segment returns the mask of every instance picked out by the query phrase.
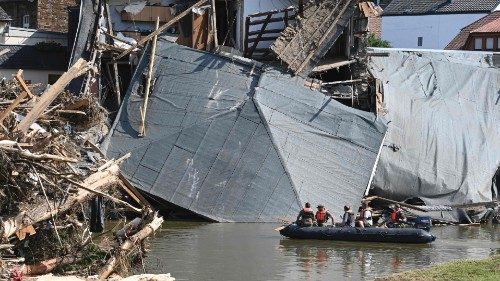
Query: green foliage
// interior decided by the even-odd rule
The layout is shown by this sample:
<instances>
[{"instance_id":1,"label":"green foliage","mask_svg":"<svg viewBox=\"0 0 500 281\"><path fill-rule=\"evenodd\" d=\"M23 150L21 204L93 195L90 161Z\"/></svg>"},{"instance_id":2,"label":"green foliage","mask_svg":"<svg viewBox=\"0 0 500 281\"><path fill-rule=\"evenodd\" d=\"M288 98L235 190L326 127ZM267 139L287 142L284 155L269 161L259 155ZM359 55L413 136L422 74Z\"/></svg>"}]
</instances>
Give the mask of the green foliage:
<instances>
[{"instance_id":1,"label":"green foliage","mask_svg":"<svg viewBox=\"0 0 500 281\"><path fill-rule=\"evenodd\" d=\"M493 281L500 280L500 254L483 260L461 260L439 265L426 269L417 270L396 274L389 277L376 279L376 280L387 281L437 281L453 280L457 281L466 280Z\"/></svg>"},{"instance_id":2,"label":"green foliage","mask_svg":"<svg viewBox=\"0 0 500 281\"><path fill-rule=\"evenodd\" d=\"M368 47L376 47L387 48L391 48L390 42L386 40L381 40L383 39L378 38L372 33L370 33L368 37Z\"/></svg>"}]
</instances>

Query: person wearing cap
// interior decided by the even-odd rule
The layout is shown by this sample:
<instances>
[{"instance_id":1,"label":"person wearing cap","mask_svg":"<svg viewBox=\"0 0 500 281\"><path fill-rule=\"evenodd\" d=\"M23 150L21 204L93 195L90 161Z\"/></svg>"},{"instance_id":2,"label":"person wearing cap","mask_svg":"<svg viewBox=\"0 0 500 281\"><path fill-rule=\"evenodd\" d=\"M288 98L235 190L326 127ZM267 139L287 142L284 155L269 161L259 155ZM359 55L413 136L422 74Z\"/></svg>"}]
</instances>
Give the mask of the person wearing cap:
<instances>
[{"instance_id":1,"label":"person wearing cap","mask_svg":"<svg viewBox=\"0 0 500 281\"><path fill-rule=\"evenodd\" d=\"M317 207L318 211L316 213L315 218L317 222L317 225L321 227L325 224L326 224L329 218L333 219L332 220L332 225L334 225L334 219L333 217L327 209L322 205L318 205Z\"/></svg>"},{"instance_id":2,"label":"person wearing cap","mask_svg":"<svg viewBox=\"0 0 500 281\"><path fill-rule=\"evenodd\" d=\"M345 227L353 227L354 225L354 215L350 207L348 206L344 206L344 213L342 217L342 223L341 225Z\"/></svg>"},{"instance_id":3,"label":"person wearing cap","mask_svg":"<svg viewBox=\"0 0 500 281\"><path fill-rule=\"evenodd\" d=\"M309 202L305 203L305 206L299 213L296 220L296 224L302 227L308 227L313 226L315 220L314 212Z\"/></svg>"},{"instance_id":4,"label":"person wearing cap","mask_svg":"<svg viewBox=\"0 0 500 281\"><path fill-rule=\"evenodd\" d=\"M405 217L399 204L396 204L391 214L391 221L392 223L396 223L405 222L406 221L406 217Z\"/></svg>"}]
</instances>

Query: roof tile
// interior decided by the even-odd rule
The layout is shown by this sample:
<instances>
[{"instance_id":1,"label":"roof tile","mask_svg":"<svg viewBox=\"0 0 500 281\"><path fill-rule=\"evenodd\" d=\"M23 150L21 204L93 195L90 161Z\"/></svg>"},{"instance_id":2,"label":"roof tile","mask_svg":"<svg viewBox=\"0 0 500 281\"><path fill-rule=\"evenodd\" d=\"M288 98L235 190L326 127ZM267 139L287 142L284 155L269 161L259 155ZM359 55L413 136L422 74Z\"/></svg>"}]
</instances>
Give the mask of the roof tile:
<instances>
[{"instance_id":1,"label":"roof tile","mask_svg":"<svg viewBox=\"0 0 500 281\"><path fill-rule=\"evenodd\" d=\"M449 50L459 50L464 49L466 43L468 38L471 33L480 32L499 32L497 31L485 31L488 30L500 30L500 11L496 11L484 17L483 17L467 26L462 29L455 37L445 48Z\"/></svg>"},{"instance_id":2,"label":"roof tile","mask_svg":"<svg viewBox=\"0 0 500 281\"><path fill-rule=\"evenodd\" d=\"M393 0L386 8L381 16L404 15L412 15L435 14L466 13L490 13L500 2L499 0L416 0Z\"/></svg>"}]
</instances>

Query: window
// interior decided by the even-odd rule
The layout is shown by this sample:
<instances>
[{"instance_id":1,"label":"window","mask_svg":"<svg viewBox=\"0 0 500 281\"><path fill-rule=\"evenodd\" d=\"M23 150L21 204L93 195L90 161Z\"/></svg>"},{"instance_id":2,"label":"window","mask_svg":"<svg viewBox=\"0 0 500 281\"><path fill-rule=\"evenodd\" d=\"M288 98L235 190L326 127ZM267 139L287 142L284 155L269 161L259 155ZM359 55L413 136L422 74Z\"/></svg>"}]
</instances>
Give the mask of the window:
<instances>
[{"instance_id":1,"label":"window","mask_svg":"<svg viewBox=\"0 0 500 281\"><path fill-rule=\"evenodd\" d=\"M418 45L420 48L423 44L423 37L418 37Z\"/></svg>"},{"instance_id":2,"label":"window","mask_svg":"<svg viewBox=\"0 0 500 281\"><path fill-rule=\"evenodd\" d=\"M482 38L475 38L474 43L474 50L482 50Z\"/></svg>"},{"instance_id":3,"label":"window","mask_svg":"<svg viewBox=\"0 0 500 281\"><path fill-rule=\"evenodd\" d=\"M486 41L486 50L493 50L494 46L494 39L492 38L487 38Z\"/></svg>"},{"instance_id":4,"label":"window","mask_svg":"<svg viewBox=\"0 0 500 281\"><path fill-rule=\"evenodd\" d=\"M29 28L30 26L30 19L29 15L24 15L23 18L23 28Z\"/></svg>"},{"instance_id":5,"label":"window","mask_svg":"<svg viewBox=\"0 0 500 281\"><path fill-rule=\"evenodd\" d=\"M500 49L500 37L498 38L497 39L497 49Z\"/></svg>"}]
</instances>

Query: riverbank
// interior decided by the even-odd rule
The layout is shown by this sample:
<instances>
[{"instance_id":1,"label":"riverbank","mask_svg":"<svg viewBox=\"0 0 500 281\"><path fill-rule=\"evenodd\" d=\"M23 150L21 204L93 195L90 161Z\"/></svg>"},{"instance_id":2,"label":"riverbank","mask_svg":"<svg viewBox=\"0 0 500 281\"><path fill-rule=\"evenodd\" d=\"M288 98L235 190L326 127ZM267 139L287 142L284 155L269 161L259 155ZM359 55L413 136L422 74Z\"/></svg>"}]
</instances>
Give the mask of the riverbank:
<instances>
[{"instance_id":1,"label":"riverbank","mask_svg":"<svg viewBox=\"0 0 500 281\"><path fill-rule=\"evenodd\" d=\"M496 255L489 258L481 260L464 260L454 261L434 266L430 268L410 271L394 274L390 276L374 279L377 281L417 281L424 280L428 281L455 280L479 280L483 281L496 280L500 280L500 255Z\"/></svg>"}]
</instances>

